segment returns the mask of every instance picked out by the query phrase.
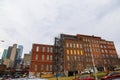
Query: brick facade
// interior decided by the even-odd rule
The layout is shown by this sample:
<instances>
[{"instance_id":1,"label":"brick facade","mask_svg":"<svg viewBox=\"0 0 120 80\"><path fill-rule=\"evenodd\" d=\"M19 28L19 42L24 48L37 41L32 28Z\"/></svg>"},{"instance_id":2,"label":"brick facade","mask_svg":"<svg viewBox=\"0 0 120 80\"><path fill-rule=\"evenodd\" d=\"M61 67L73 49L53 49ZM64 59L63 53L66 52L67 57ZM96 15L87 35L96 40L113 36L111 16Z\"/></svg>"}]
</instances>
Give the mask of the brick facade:
<instances>
[{"instance_id":1,"label":"brick facade","mask_svg":"<svg viewBox=\"0 0 120 80\"><path fill-rule=\"evenodd\" d=\"M105 70L109 68L114 67L116 65L118 65L119 61L118 62L118 57L113 41L109 41L105 40L100 37L94 36L84 35L76 34L78 35L73 35L61 34L59 38L55 38L55 48L53 48L57 51L54 53L55 57L55 71L59 72L74 71L80 71L84 70L84 69L89 67L93 67L93 60L94 58L94 63L97 69L100 69L98 68Z\"/></svg>"},{"instance_id":2,"label":"brick facade","mask_svg":"<svg viewBox=\"0 0 120 80\"><path fill-rule=\"evenodd\" d=\"M53 58L53 54L54 56L53 51L54 49L52 45L37 44L33 44L32 49L31 62L30 69L30 73L36 76L40 76L42 74L49 74L53 73L53 62L54 64Z\"/></svg>"}]
</instances>

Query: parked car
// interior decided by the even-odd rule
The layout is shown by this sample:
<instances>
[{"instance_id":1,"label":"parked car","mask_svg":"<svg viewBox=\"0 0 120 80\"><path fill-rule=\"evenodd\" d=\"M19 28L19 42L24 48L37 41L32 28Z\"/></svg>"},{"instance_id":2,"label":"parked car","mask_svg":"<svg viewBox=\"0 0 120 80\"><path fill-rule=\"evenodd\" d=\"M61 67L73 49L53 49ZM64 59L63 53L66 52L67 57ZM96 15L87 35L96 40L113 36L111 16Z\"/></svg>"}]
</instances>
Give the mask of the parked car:
<instances>
[{"instance_id":1,"label":"parked car","mask_svg":"<svg viewBox=\"0 0 120 80\"><path fill-rule=\"evenodd\" d=\"M118 67L113 69L116 71L120 70L120 67Z\"/></svg>"},{"instance_id":2,"label":"parked car","mask_svg":"<svg viewBox=\"0 0 120 80\"><path fill-rule=\"evenodd\" d=\"M94 77L90 76L81 76L79 77L72 80L95 80Z\"/></svg>"},{"instance_id":3,"label":"parked car","mask_svg":"<svg viewBox=\"0 0 120 80\"><path fill-rule=\"evenodd\" d=\"M87 70L84 71L82 71L81 74L89 74L91 72Z\"/></svg>"},{"instance_id":4,"label":"parked car","mask_svg":"<svg viewBox=\"0 0 120 80\"><path fill-rule=\"evenodd\" d=\"M81 70L81 74L90 74L94 72L93 69L86 69L82 71Z\"/></svg>"},{"instance_id":5,"label":"parked car","mask_svg":"<svg viewBox=\"0 0 120 80\"><path fill-rule=\"evenodd\" d=\"M3 74L2 79L0 79L1 80L11 80L12 76L11 78L11 75L7 74L9 75L4 75Z\"/></svg>"},{"instance_id":6,"label":"parked car","mask_svg":"<svg viewBox=\"0 0 120 80\"><path fill-rule=\"evenodd\" d=\"M115 78L120 78L120 72L111 72L109 73L105 76L100 79L103 80L109 80L107 79L113 80Z\"/></svg>"}]
</instances>

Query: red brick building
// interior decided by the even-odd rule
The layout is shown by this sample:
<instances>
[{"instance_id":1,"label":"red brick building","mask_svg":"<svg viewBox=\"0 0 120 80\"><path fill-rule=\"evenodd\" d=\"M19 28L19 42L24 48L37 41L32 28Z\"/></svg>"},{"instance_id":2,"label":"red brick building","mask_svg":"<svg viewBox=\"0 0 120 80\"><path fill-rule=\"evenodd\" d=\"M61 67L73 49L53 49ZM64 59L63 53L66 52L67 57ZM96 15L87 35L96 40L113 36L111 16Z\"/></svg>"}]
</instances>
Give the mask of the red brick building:
<instances>
[{"instance_id":1,"label":"red brick building","mask_svg":"<svg viewBox=\"0 0 120 80\"><path fill-rule=\"evenodd\" d=\"M85 69L86 68L93 68L93 66L95 66L98 71L101 71L110 69L117 65L119 65L119 61L115 46L113 41L108 41L97 36L81 35L82 34L72 35L64 34L60 34L60 37L56 37L55 40L54 47L53 45L41 44L33 44L32 49L31 61L30 70L30 74L33 75L37 76L41 76L41 74L50 74L54 72L57 73L66 73L70 71L75 71L79 72ZM93 64L94 62L94 65Z\"/></svg>"},{"instance_id":2,"label":"red brick building","mask_svg":"<svg viewBox=\"0 0 120 80\"><path fill-rule=\"evenodd\" d=\"M30 70L30 74L33 75L37 76L41 76L41 74L49 74L53 73L53 63L54 65L53 56L54 56L53 51L54 50L53 45L49 45L39 44L33 44L32 49L31 61Z\"/></svg>"},{"instance_id":3,"label":"red brick building","mask_svg":"<svg viewBox=\"0 0 120 80\"><path fill-rule=\"evenodd\" d=\"M55 50L54 55L55 68L54 68L56 72L60 72L75 71L80 71L86 68L92 68L93 66L93 61L94 63L94 64L98 70L107 70L109 68L115 67L114 66L119 64L118 57L115 46L114 47L114 43L113 41L109 41L105 40L100 37L94 36L84 35L76 34L78 35L61 34L60 37L55 38L55 46L54 44L55 48L54 48ZM94 62L93 60L94 58Z\"/></svg>"}]
</instances>

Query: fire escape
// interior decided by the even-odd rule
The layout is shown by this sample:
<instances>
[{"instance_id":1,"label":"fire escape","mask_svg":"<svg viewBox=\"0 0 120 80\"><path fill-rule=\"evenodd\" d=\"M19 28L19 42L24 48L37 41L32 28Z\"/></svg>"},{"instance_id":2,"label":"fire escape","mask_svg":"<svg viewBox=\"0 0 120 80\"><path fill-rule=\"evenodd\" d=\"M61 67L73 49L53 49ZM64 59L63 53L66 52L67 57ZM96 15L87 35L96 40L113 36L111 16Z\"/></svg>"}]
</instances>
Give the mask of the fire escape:
<instances>
[{"instance_id":1,"label":"fire escape","mask_svg":"<svg viewBox=\"0 0 120 80\"><path fill-rule=\"evenodd\" d=\"M59 74L63 72L64 70L64 66L63 68L64 64L64 53L63 49L64 51L63 46L63 39L61 38L57 38L59 37L55 38L54 51L54 67L55 65L54 72L55 70L56 74Z\"/></svg>"}]
</instances>

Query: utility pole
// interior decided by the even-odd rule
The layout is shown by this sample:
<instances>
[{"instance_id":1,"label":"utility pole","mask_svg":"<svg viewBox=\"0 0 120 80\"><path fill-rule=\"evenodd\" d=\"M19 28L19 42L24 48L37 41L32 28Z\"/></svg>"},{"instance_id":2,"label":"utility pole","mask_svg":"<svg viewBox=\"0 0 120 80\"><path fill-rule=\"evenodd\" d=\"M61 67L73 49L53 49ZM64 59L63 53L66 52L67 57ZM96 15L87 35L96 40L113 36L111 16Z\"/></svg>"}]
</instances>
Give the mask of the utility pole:
<instances>
[{"instance_id":1,"label":"utility pole","mask_svg":"<svg viewBox=\"0 0 120 80\"><path fill-rule=\"evenodd\" d=\"M93 53L91 53L92 61L94 70L95 80L98 80L96 72L94 60Z\"/></svg>"},{"instance_id":2,"label":"utility pole","mask_svg":"<svg viewBox=\"0 0 120 80\"><path fill-rule=\"evenodd\" d=\"M92 47L92 37L94 36L91 36L91 39L90 43L91 47L90 45L91 51L92 62L94 70L95 80L98 80L96 72L94 59Z\"/></svg>"}]
</instances>

